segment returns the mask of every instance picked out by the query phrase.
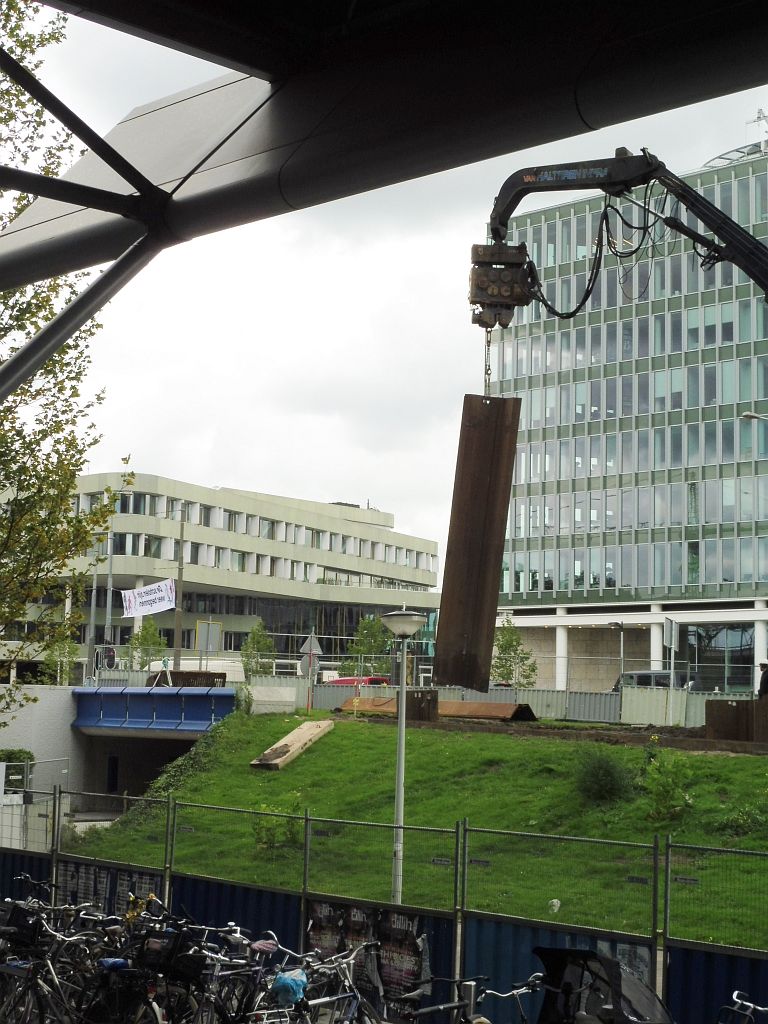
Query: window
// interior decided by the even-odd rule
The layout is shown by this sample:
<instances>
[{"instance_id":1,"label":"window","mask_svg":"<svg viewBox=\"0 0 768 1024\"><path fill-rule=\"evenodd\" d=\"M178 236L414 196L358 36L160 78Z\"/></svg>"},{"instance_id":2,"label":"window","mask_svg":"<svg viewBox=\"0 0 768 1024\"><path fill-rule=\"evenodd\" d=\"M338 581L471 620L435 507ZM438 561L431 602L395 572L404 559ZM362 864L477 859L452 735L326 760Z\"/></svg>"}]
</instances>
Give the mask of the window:
<instances>
[{"instance_id":1,"label":"window","mask_svg":"<svg viewBox=\"0 0 768 1024\"><path fill-rule=\"evenodd\" d=\"M630 473L634 471L633 460L634 435L630 432L622 432L621 437L621 473Z\"/></svg>"},{"instance_id":2,"label":"window","mask_svg":"<svg viewBox=\"0 0 768 1024\"><path fill-rule=\"evenodd\" d=\"M686 348L690 350L699 348L699 316L700 312L697 307L693 307L686 310Z\"/></svg>"},{"instance_id":3,"label":"window","mask_svg":"<svg viewBox=\"0 0 768 1024\"><path fill-rule=\"evenodd\" d=\"M669 336L669 352L682 352L682 313L679 311L674 311L670 313L669 320L670 331Z\"/></svg>"},{"instance_id":4,"label":"window","mask_svg":"<svg viewBox=\"0 0 768 1024\"><path fill-rule=\"evenodd\" d=\"M703 406L709 406L717 404L717 368L715 364L705 364L703 367Z\"/></svg>"},{"instance_id":5,"label":"window","mask_svg":"<svg viewBox=\"0 0 768 1024\"><path fill-rule=\"evenodd\" d=\"M692 466L696 466L700 465L700 423L687 424L686 431L686 453L687 465Z\"/></svg>"},{"instance_id":6,"label":"window","mask_svg":"<svg viewBox=\"0 0 768 1024\"><path fill-rule=\"evenodd\" d=\"M634 378L628 375L621 377L621 389L622 393L621 412L621 416L631 416L634 412L633 396L634 384Z\"/></svg>"},{"instance_id":7,"label":"window","mask_svg":"<svg viewBox=\"0 0 768 1024\"><path fill-rule=\"evenodd\" d=\"M674 296L682 294L682 257L678 254L670 257L669 264L670 273L669 276L669 289L670 295Z\"/></svg>"},{"instance_id":8,"label":"window","mask_svg":"<svg viewBox=\"0 0 768 1024\"><path fill-rule=\"evenodd\" d=\"M638 358L648 357L649 353L649 322L648 317L640 317L637 321L637 354Z\"/></svg>"},{"instance_id":9,"label":"window","mask_svg":"<svg viewBox=\"0 0 768 1024\"><path fill-rule=\"evenodd\" d=\"M715 421L704 422L704 465L716 465L718 461L717 441L718 425Z\"/></svg>"},{"instance_id":10,"label":"window","mask_svg":"<svg viewBox=\"0 0 768 1024\"><path fill-rule=\"evenodd\" d=\"M560 221L560 262L569 262L571 259L571 220L568 218Z\"/></svg>"},{"instance_id":11,"label":"window","mask_svg":"<svg viewBox=\"0 0 768 1024\"><path fill-rule=\"evenodd\" d=\"M666 352L665 315L662 313L653 315L653 351L655 355L660 355Z\"/></svg>"},{"instance_id":12,"label":"window","mask_svg":"<svg viewBox=\"0 0 768 1024\"><path fill-rule=\"evenodd\" d=\"M721 380L721 402L725 404L729 404L735 401L736 388L735 383L735 360L726 360L721 362L720 366Z\"/></svg>"},{"instance_id":13,"label":"window","mask_svg":"<svg viewBox=\"0 0 768 1024\"><path fill-rule=\"evenodd\" d=\"M669 448L669 468L678 468L682 467L683 461L683 434L681 425L673 425L670 427Z\"/></svg>"},{"instance_id":14,"label":"window","mask_svg":"<svg viewBox=\"0 0 768 1024\"><path fill-rule=\"evenodd\" d=\"M697 408L700 404L700 391L699 387L700 369L699 365L688 366L686 372L687 384L686 408Z\"/></svg>"},{"instance_id":15,"label":"window","mask_svg":"<svg viewBox=\"0 0 768 1024\"><path fill-rule=\"evenodd\" d=\"M686 580L689 585L698 585L700 572L699 542L687 542L687 571Z\"/></svg>"},{"instance_id":16,"label":"window","mask_svg":"<svg viewBox=\"0 0 768 1024\"><path fill-rule=\"evenodd\" d=\"M628 360L633 358L634 348L634 321L627 320L621 322L621 356L622 360Z\"/></svg>"},{"instance_id":17,"label":"window","mask_svg":"<svg viewBox=\"0 0 768 1024\"><path fill-rule=\"evenodd\" d=\"M276 524L274 520L260 517L259 526L259 534L260 538L265 539L274 540Z\"/></svg>"},{"instance_id":18,"label":"window","mask_svg":"<svg viewBox=\"0 0 768 1024\"><path fill-rule=\"evenodd\" d=\"M670 405L670 410L679 410L683 408L683 367L674 367L667 371L657 371L664 378L668 373L669 383Z\"/></svg>"},{"instance_id":19,"label":"window","mask_svg":"<svg viewBox=\"0 0 768 1024\"><path fill-rule=\"evenodd\" d=\"M646 471L650 469L650 441L648 429L642 429L637 431L637 470L641 472Z\"/></svg>"},{"instance_id":20,"label":"window","mask_svg":"<svg viewBox=\"0 0 768 1024\"><path fill-rule=\"evenodd\" d=\"M678 483L670 484L669 495L669 526L682 526L684 519L683 494L683 484Z\"/></svg>"},{"instance_id":21,"label":"window","mask_svg":"<svg viewBox=\"0 0 768 1024\"><path fill-rule=\"evenodd\" d=\"M587 254L587 235L586 216L583 214L577 216L575 220L576 227L575 232L575 252L574 256L576 260L586 258Z\"/></svg>"},{"instance_id":22,"label":"window","mask_svg":"<svg viewBox=\"0 0 768 1024\"><path fill-rule=\"evenodd\" d=\"M721 421L721 461L724 463L733 463L735 454L734 420Z\"/></svg>"},{"instance_id":23,"label":"window","mask_svg":"<svg viewBox=\"0 0 768 1024\"><path fill-rule=\"evenodd\" d=\"M649 413L650 409L650 385L649 376L648 372L637 374L637 412L641 414Z\"/></svg>"},{"instance_id":24,"label":"window","mask_svg":"<svg viewBox=\"0 0 768 1024\"><path fill-rule=\"evenodd\" d=\"M238 521L239 515L236 511L228 510L224 510L224 529L225 529L231 532L236 532L238 528Z\"/></svg>"},{"instance_id":25,"label":"window","mask_svg":"<svg viewBox=\"0 0 768 1024\"><path fill-rule=\"evenodd\" d=\"M230 557L230 570L238 572L245 572L246 568L246 553L242 551L236 551L232 550Z\"/></svg>"},{"instance_id":26,"label":"window","mask_svg":"<svg viewBox=\"0 0 768 1024\"><path fill-rule=\"evenodd\" d=\"M610 377L605 380L605 417L615 417L617 414L617 379L614 377Z\"/></svg>"},{"instance_id":27,"label":"window","mask_svg":"<svg viewBox=\"0 0 768 1024\"><path fill-rule=\"evenodd\" d=\"M720 521L729 523L734 522L736 513L736 482L732 479L724 479L720 482L722 491L721 500L721 508L722 508Z\"/></svg>"},{"instance_id":28,"label":"window","mask_svg":"<svg viewBox=\"0 0 768 1024\"><path fill-rule=\"evenodd\" d=\"M667 525L668 515L667 490L666 485L657 485L653 488L654 496L654 521L653 525L656 527L663 527Z\"/></svg>"},{"instance_id":29,"label":"window","mask_svg":"<svg viewBox=\"0 0 768 1024\"><path fill-rule=\"evenodd\" d=\"M199 507L198 520L198 524L209 528L211 524L211 518L212 508L209 506L201 504Z\"/></svg>"},{"instance_id":30,"label":"window","mask_svg":"<svg viewBox=\"0 0 768 1024\"><path fill-rule=\"evenodd\" d=\"M571 338L570 331L560 331L559 339L560 343L560 369L571 369Z\"/></svg>"},{"instance_id":31,"label":"window","mask_svg":"<svg viewBox=\"0 0 768 1024\"><path fill-rule=\"evenodd\" d=\"M617 359L617 326L615 322L605 324L605 356L606 362L615 362Z\"/></svg>"},{"instance_id":32,"label":"window","mask_svg":"<svg viewBox=\"0 0 768 1024\"><path fill-rule=\"evenodd\" d=\"M575 356L574 365L578 368L586 365L586 333L585 329L581 328L575 331Z\"/></svg>"},{"instance_id":33,"label":"window","mask_svg":"<svg viewBox=\"0 0 768 1024\"><path fill-rule=\"evenodd\" d=\"M603 362L602 355L602 332L600 326L592 326L590 329L590 365L598 365Z\"/></svg>"},{"instance_id":34,"label":"window","mask_svg":"<svg viewBox=\"0 0 768 1024\"><path fill-rule=\"evenodd\" d=\"M143 551L144 557L161 558L162 538L157 536L145 535L144 540L144 549Z\"/></svg>"}]
</instances>

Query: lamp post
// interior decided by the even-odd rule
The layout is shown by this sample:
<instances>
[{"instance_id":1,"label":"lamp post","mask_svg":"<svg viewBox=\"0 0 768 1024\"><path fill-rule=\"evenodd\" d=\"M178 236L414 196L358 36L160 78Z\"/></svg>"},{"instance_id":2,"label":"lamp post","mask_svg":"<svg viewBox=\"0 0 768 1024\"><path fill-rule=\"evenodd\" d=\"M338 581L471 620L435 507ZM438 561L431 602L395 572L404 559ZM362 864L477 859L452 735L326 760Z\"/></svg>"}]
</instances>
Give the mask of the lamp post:
<instances>
[{"instance_id":1,"label":"lamp post","mask_svg":"<svg viewBox=\"0 0 768 1024\"><path fill-rule=\"evenodd\" d=\"M754 412L746 412L742 414L741 413L740 418L746 420L751 420L768 421L768 415Z\"/></svg>"},{"instance_id":2,"label":"lamp post","mask_svg":"<svg viewBox=\"0 0 768 1024\"><path fill-rule=\"evenodd\" d=\"M396 776L395 781L394 837L391 899L392 904L400 904L402 899L403 841L405 765L406 686L406 656L408 639L416 633L426 622L427 616L419 612L408 610L403 606L402 610L389 612L382 615L381 620L393 634L397 638L401 640L401 654L398 698Z\"/></svg>"},{"instance_id":3,"label":"lamp post","mask_svg":"<svg viewBox=\"0 0 768 1024\"><path fill-rule=\"evenodd\" d=\"M620 686L623 682L624 668L624 626L623 622L610 622L608 625L613 628L619 628L620 632Z\"/></svg>"},{"instance_id":4,"label":"lamp post","mask_svg":"<svg viewBox=\"0 0 768 1024\"><path fill-rule=\"evenodd\" d=\"M183 599L184 537L184 528L186 520L186 502L181 500L180 506L176 590L176 605L174 613L174 642L173 671L179 671L181 666Z\"/></svg>"}]
</instances>

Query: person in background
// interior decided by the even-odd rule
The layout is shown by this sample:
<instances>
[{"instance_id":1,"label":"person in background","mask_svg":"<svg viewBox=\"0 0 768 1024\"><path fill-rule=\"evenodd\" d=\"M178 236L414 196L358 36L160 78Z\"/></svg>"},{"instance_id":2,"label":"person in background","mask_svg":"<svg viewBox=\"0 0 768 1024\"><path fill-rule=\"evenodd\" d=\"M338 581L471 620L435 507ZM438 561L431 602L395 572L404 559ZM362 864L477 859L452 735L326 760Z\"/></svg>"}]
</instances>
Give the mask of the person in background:
<instances>
[{"instance_id":1,"label":"person in background","mask_svg":"<svg viewBox=\"0 0 768 1024\"><path fill-rule=\"evenodd\" d=\"M758 698L762 698L768 694L768 662L764 661L758 664L761 672L758 690Z\"/></svg>"}]
</instances>

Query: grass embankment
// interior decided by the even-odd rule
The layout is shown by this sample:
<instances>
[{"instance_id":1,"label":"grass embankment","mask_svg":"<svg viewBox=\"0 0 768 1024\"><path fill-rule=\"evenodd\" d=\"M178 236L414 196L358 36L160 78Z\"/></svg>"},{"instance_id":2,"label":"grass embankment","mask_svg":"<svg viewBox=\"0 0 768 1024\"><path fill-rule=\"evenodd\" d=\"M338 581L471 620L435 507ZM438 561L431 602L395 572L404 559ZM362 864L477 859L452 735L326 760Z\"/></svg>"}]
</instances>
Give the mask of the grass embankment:
<instances>
[{"instance_id":1,"label":"grass embankment","mask_svg":"<svg viewBox=\"0 0 768 1024\"><path fill-rule=\"evenodd\" d=\"M768 849L768 762L758 756L696 755L660 750L654 742L643 748L570 740L415 729L408 732L406 747L406 824L424 828L405 833L404 902L449 910L453 903L454 824L466 816L474 829L469 838L468 906L477 909L546 919L550 899L560 900L559 917L570 923L648 933L652 924L652 837L671 833L678 844L760 851ZM185 757L169 766L147 795L161 797L171 791L179 802L174 833L174 866L179 870L276 887L301 888L304 808L315 818L385 823L385 827L315 822L310 847L310 889L355 898L387 901L390 881L394 771L397 731L389 724L345 720L282 771L253 770L249 762L303 721L301 716L246 716L238 713L229 717ZM768 926L759 912L768 866L763 858L734 853L725 855L678 850L671 868L672 933L680 936L764 947L768 941ZM165 807L141 804L114 825L68 841L73 853L160 867L164 857ZM188 807L188 803L235 808L227 811ZM535 834L523 836L496 835L494 829ZM603 840L599 847L582 839Z\"/></svg>"}]
</instances>

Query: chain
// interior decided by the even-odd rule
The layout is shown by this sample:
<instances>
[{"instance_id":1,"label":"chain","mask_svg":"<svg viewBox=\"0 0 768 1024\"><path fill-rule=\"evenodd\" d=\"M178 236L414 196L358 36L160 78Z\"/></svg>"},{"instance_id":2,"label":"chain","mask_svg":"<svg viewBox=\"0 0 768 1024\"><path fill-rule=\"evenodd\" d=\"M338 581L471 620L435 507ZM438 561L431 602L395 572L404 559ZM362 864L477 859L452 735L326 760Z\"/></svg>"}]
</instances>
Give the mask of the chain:
<instances>
[{"instance_id":1,"label":"chain","mask_svg":"<svg viewBox=\"0 0 768 1024\"><path fill-rule=\"evenodd\" d=\"M490 398L491 373L491 344L492 328L486 328L485 333L485 354L484 377L484 398Z\"/></svg>"}]
</instances>

